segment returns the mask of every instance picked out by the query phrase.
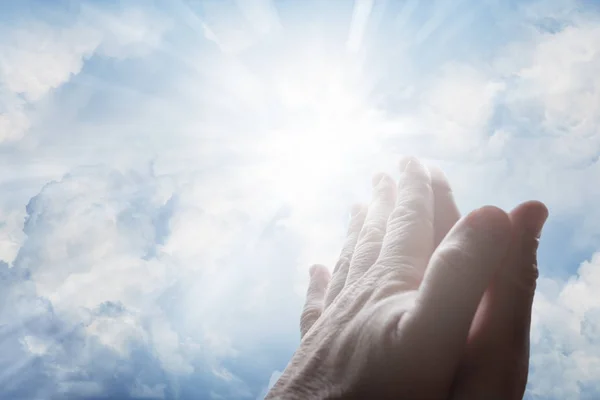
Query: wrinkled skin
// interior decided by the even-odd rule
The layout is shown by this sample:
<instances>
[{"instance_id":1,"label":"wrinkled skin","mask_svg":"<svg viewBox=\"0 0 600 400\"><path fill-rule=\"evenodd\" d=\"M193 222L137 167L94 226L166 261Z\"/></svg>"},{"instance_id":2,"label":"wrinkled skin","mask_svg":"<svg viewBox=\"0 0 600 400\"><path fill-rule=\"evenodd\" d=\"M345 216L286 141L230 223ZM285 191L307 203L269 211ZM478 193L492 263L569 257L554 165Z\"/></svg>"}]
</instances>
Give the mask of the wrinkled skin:
<instances>
[{"instance_id":1,"label":"wrinkled skin","mask_svg":"<svg viewBox=\"0 0 600 400\"><path fill-rule=\"evenodd\" d=\"M536 254L539 235L548 214L545 206L538 202L523 203L508 214L495 207L483 207L460 219L450 188L441 171L426 168L415 158L407 158L401 164L401 175L397 186L390 176L382 174L375 177L371 205L354 207L346 241L332 275L324 266L316 265L310 268L311 279L301 320L302 342L281 377L268 394L267 399L520 399L524 393L528 370L531 309L537 275Z\"/></svg>"}]
</instances>

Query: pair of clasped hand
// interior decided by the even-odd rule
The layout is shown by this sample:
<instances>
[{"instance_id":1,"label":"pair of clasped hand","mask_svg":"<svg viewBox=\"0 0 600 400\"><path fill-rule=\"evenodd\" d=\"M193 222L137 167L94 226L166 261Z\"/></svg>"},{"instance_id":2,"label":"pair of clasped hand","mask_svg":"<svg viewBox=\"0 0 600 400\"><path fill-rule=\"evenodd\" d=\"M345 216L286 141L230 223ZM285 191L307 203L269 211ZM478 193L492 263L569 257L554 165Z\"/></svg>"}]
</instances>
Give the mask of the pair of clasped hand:
<instances>
[{"instance_id":1,"label":"pair of clasped hand","mask_svg":"<svg viewBox=\"0 0 600 400\"><path fill-rule=\"evenodd\" d=\"M322 265L311 266L309 286L300 322L302 341L282 375L267 395L266 399L455 399L510 400L523 398L527 380L529 357L529 336L532 303L538 274L536 255L541 230L548 216L547 208L537 200L523 203L508 213L491 205L480 208L461 218L447 180L440 170L426 166L414 158L405 158L400 164L400 177L398 183L384 173L374 177L371 204L354 206L346 239L332 274Z\"/></svg>"}]
</instances>

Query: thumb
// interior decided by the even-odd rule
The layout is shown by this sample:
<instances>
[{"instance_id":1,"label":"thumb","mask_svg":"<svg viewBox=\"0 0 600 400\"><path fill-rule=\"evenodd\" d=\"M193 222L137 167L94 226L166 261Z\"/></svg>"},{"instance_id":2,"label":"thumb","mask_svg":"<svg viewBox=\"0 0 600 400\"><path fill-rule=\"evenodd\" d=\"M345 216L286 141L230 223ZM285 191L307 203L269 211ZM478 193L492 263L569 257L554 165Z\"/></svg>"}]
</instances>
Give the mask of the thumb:
<instances>
[{"instance_id":1,"label":"thumb","mask_svg":"<svg viewBox=\"0 0 600 400\"><path fill-rule=\"evenodd\" d=\"M479 366L464 369L461 373L462 377L455 386L453 398L488 398L491 392L503 399L519 399L523 398L527 382L529 361L529 342L532 306L538 272L537 267L536 252L541 230L548 215L548 210L541 202L531 201L520 205L510 212L509 216L513 229L512 245L506 261L499 270L488 290L472 327L469 357L469 364Z\"/></svg>"},{"instance_id":2,"label":"thumb","mask_svg":"<svg viewBox=\"0 0 600 400\"><path fill-rule=\"evenodd\" d=\"M509 276L506 277L513 282L520 289L525 291L526 302L530 303L532 301L538 275L536 254L541 231L548 216L548 210L544 204L536 201L529 201L518 206L509 214L511 221L516 228L517 234L517 238L520 242L518 247L517 257L519 261L510 266L502 271Z\"/></svg>"},{"instance_id":3,"label":"thumb","mask_svg":"<svg viewBox=\"0 0 600 400\"><path fill-rule=\"evenodd\" d=\"M330 280L330 274L327 268L323 265L315 264L310 269L310 279L305 304L301 316L300 323L301 337L304 337L322 313L325 294Z\"/></svg>"},{"instance_id":4,"label":"thumb","mask_svg":"<svg viewBox=\"0 0 600 400\"><path fill-rule=\"evenodd\" d=\"M502 319L501 324L508 327L512 327L512 349L521 357L517 357L520 368L513 370L513 374L517 375L512 390L513 398L521 398L524 394L528 373L530 331L532 308L538 275L537 258L538 243L542 229L548 216L548 210L544 204L536 201L532 201L521 204L509 214L511 221L516 229L518 246L514 246L515 253L512 258L513 262L506 265L499 277L497 300L504 303L504 307L498 306L496 310L497 317Z\"/></svg>"}]
</instances>

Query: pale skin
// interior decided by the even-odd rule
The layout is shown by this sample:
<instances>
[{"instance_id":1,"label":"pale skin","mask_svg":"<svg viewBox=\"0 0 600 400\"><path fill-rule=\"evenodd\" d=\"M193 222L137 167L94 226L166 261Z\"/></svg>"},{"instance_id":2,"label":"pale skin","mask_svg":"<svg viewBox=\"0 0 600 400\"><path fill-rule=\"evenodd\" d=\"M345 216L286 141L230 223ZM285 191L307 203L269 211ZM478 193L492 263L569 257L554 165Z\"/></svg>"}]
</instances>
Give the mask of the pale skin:
<instances>
[{"instance_id":1,"label":"pale skin","mask_svg":"<svg viewBox=\"0 0 600 400\"><path fill-rule=\"evenodd\" d=\"M539 235L549 212L543 204L535 201L523 203L509 213L489 205L460 218L447 180L439 170L427 168L416 159L408 158L401 163L401 176L396 184L389 175L381 174L374 177L372 202L367 206L356 206L353 211L346 241L332 274L322 265L311 266L309 287L301 321L302 342L281 377L268 394L266 399L522 399L527 381L531 309L537 276L536 253Z\"/></svg>"}]
</instances>

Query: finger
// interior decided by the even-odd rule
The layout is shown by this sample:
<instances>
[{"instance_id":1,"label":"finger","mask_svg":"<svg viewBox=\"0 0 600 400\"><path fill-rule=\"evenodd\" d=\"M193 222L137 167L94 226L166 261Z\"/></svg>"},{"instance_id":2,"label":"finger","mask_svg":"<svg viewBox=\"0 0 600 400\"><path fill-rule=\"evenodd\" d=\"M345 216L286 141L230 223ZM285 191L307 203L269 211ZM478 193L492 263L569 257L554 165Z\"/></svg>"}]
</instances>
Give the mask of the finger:
<instances>
[{"instance_id":1,"label":"finger","mask_svg":"<svg viewBox=\"0 0 600 400\"><path fill-rule=\"evenodd\" d=\"M325 297L324 308L328 307L342 290L345 284L350 264L357 242L358 238L366 217L367 209L365 205L358 204L353 207L349 226L346 239L341 252L340 257L334 269L332 277Z\"/></svg>"},{"instance_id":2,"label":"finger","mask_svg":"<svg viewBox=\"0 0 600 400\"><path fill-rule=\"evenodd\" d=\"M378 257L381 249L382 242L386 229L388 218L394 206L396 194L396 187L392 178L386 174L379 174L374 177L373 182L373 196L372 201L368 208L367 214L362 228L358 238L357 243L350 265L345 285L349 286L357 280L374 264Z\"/></svg>"},{"instance_id":3,"label":"finger","mask_svg":"<svg viewBox=\"0 0 600 400\"><path fill-rule=\"evenodd\" d=\"M318 319L322 313L324 296L330 279L330 274L326 267L322 265L313 265L310 269L310 279L305 304L301 316L300 324L301 336L302 338L306 334Z\"/></svg>"},{"instance_id":4,"label":"finger","mask_svg":"<svg viewBox=\"0 0 600 400\"><path fill-rule=\"evenodd\" d=\"M496 207L484 207L471 213L456 224L433 254L417 296L415 307L401 322L414 340L413 349L420 354L420 367L428 370L449 385L457 365L463 353L470 326L483 294L496 272L505 261L510 244L512 231L511 223L507 214Z\"/></svg>"},{"instance_id":5,"label":"finger","mask_svg":"<svg viewBox=\"0 0 600 400\"><path fill-rule=\"evenodd\" d=\"M440 244L443 239L460 218L460 213L455 202L451 188L446 176L441 169L435 166L428 166L431 177L431 183L433 192L434 202L434 250Z\"/></svg>"},{"instance_id":6,"label":"finger","mask_svg":"<svg viewBox=\"0 0 600 400\"><path fill-rule=\"evenodd\" d=\"M415 158L406 158L402 164L403 170L399 179L397 200L393 211L389 217L386 234L384 238L380 256L375 267L379 273L383 273L389 278L398 282L403 286L399 289L416 289L420 282L426 266L433 250L433 195L430 176L427 169Z\"/></svg>"},{"instance_id":7,"label":"finger","mask_svg":"<svg viewBox=\"0 0 600 400\"><path fill-rule=\"evenodd\" d=\"M460 386L456 388L457 392L469 398L478 398L487 392L502 394L502 398L513 399L522 398L527 381L529 354L529 341L532 306L538 273L536 252L541 231L548 216L548 211L544 204L534 201L520 204L509 215L513 228L513 240L508 259L495 276L477 315L477 320L471 330L472 342L471 368L464 371Z\"/></svg>"}]
</instances>

